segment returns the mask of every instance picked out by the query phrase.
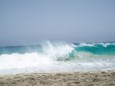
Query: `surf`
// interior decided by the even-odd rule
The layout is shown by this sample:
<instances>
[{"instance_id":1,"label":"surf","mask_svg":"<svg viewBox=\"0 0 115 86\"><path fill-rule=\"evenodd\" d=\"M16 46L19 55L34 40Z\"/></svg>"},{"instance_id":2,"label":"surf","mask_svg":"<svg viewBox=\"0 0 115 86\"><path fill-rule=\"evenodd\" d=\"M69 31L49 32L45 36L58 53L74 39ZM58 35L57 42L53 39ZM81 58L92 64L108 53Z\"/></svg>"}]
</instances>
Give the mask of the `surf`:
<instances>
[{"instance_id":1,"label":"surf","mask_svg":"<svg viewBox=\"0 0 115 86\"><path fill-rule=\"evenodd\" d=\"M18 73L37 72L60 72L77 71L83 71L102 70L110 70L115 69L115 43L76 43L58 42L53 42L47 41L37 45L19 46L1 46L0 49L0 74L7 74Z\"/></svg>"}]
</instances>

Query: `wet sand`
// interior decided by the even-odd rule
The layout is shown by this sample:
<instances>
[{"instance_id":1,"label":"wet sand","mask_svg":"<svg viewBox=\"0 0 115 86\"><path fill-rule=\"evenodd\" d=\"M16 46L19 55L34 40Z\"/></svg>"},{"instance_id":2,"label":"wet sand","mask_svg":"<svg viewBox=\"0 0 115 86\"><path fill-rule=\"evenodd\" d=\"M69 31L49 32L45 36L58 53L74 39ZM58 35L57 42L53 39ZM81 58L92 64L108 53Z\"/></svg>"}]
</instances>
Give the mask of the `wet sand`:
<instances>
[{"instance_id":1,"label":"wet sand","mask_svg":"<svg viewBox=\"0 0 115 86\"><path fill-rule=\"evenodd\" d=\"M84 72L64 73L38 73L24 74L8 75L0 75L0 86L115 86L115 70L111 71L102 71Z\"/></svg>"}]
</instances>

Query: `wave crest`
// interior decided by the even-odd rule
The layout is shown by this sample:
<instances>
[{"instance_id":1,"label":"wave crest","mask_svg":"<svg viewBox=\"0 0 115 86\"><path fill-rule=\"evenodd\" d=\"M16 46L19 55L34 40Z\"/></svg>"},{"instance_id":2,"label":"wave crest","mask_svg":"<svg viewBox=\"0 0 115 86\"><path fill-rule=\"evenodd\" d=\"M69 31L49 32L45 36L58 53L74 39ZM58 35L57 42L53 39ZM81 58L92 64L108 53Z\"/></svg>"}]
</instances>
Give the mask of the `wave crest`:
<instances>
[{"instance_id":1,"label":"wave crest","mask_svg":"<svg viewBox=\"0 0 115 86\"><path fill-rule=\"evenodd\" d=\"M50 71L48 72L55 71L69 71L86 70L90 70L97 69L95 70L102 69L115 69L115 54L110 54L108 54L112 52L113 53L115 52L115 45L110 43L105 47L102 43L92 44L82 44L84 43L78 44L69 44L65 42L51 42L47 41L47 42L42 43L38 46L26 46L4 47L0 47L0 51L5 50L1 53L0 58L0 74L5 73L12 73L13 70L13 73L18 73L34 71L39 71L45 72ZM9 52L11 53L8 53Z\"/></svg>"}]
</instances>

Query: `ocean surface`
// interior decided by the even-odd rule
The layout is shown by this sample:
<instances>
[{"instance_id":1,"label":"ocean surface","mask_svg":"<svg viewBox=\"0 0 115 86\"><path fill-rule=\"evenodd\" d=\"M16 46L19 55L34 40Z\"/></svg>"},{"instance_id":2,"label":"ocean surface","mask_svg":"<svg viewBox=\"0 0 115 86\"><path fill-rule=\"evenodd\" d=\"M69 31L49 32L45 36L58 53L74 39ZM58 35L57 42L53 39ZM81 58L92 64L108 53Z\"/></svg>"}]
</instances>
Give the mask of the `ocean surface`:
<instances>
[{"instance_id":1,"label":"ocean surface","mask_svg":"<svg viewBox=\"0 0 115 86\"><path fill-rule=\"evenodd\" d=\"M40 73L57 72L71 72L82 71L86 71L105 70L115 70L115 44L114 42L98 43L74 43L58 42L54 42L46 41L48 42L44 42L37 45L33 45L17 46L0 46L0 74L10 74L27 73L36 72Z\"/></svg>"}]
</instances>

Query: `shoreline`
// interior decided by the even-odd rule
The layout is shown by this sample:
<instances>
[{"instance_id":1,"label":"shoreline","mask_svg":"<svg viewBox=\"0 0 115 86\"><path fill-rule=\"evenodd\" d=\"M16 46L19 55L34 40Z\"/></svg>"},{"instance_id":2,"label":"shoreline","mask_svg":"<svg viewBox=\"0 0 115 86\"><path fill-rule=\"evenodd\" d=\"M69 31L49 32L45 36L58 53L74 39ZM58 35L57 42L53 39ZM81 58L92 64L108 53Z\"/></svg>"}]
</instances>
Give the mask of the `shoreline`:
<instances>
[{"instance_id":1,"label":"shoreline","mask_svg":"<svg viewBox=\"0 0 115 86\"><path fill-rule=\"evenodd\" d=\"M0 86L115 86L115 70L110 70L106 71L93 71L73 72L69 72L53 73L33 73L21 74L5 75L0 75Z\"/></svg>"}]
</instances>

